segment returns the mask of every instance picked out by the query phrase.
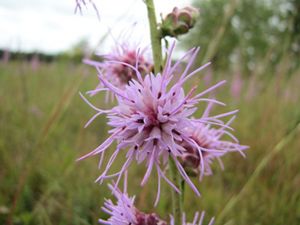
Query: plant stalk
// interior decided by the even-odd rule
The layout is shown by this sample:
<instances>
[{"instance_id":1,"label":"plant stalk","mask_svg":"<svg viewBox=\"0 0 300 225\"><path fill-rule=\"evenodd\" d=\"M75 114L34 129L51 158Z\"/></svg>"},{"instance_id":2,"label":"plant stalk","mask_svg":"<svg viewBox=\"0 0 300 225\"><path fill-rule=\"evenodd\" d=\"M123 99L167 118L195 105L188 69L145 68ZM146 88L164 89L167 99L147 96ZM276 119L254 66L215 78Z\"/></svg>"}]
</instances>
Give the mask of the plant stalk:
<instances>
[{"instance_id":1,"label":"plant stalk","mask_svg":"<svg viewBox=\"0 0 300 225\"><path fill-rule=\"evenodd\" d=\"M145 0L146 6L147 6L148 18L150 30L151 42L152 48L152 52L154 64L154 70L155 74L159 73L162 69L162 56L161 37L160 30L158 29L156 17L155 12L155 8L153 0Z\"/></svg>"},{"instance_id":2,"label":"plant stalk","mask_svg":"<svg viewBox=\"0 0 300 225\"><path fill-rule=\"evenodd\" d=\"M156 74L162 71L162 62L163 64L162 55L162 48L161 41L162 39L160 31L157 24L156 16L155 12L155 8L153 0L144 0L146 4L147 8L150 31L152 50L153 59L154 63L154 73ZM181 224L182 219L182 215L184 187L184 183L176 167L176 165L173 159L169 160L170 173L172 180L173 184L180 188L181 194L176 192L175 190L172 190L172 204L174 220L176 225Z\"/></svg>"},{"instance_id":3,"label":"plant stalk","mask_svg":"<svg viewBox=\"0 0 300 225\"><path fill-rule=\"evenodd\" d=\"M173 212L172 212L174 217L175 225L177 225L181 224L182 218L183 207L184 197L184 181L183 181L181 176L180 175L173 159L170 159L169 162L170 173L172 180L173 184L174 184L178 187L179 187L181 194L176 192L173 188L172 191L172 206Z\"/></svg>"}]
</instances>

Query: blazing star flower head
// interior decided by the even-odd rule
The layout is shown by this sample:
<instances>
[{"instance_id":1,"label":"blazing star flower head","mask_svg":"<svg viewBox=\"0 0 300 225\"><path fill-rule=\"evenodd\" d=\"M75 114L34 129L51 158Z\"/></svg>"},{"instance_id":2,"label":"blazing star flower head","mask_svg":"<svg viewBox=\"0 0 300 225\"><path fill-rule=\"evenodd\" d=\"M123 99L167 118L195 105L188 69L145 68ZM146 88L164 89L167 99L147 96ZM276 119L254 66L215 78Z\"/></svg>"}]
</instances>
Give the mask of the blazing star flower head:
<instances>
[{"instance_id":1,"label":"blazing star flower head","mask_svg":"<svg viewBox=\"0 0 300 225\"><path fill-rule=\"evenodd\" d=\"M99 223L111 225L109 224L121 225L136 224L137 221L136 216L136 209L134 206L134 197L130 198L125 192L125 194L120 191L120 190L115 188L111 185L109 185L109 187L116 198L117 200L117 204L115 204L110 200L105 200L104 207L102 207L102 210L112 216L107 221L100 219L99 218Z\"/></svg>"},{"instance_id":2,"label":"blazing star flower head","mask_svg":"<svg viewBox=\"0 0 300 225\"><path fill-rule=\"evenodd\" d=\"M134 206L134 201L135 197L128 197L127 193L123 193L112 185L109 185L109 187L116 198L118 203L114 204L111 200L106 200L102 209L105 212L111 216L108 220L99 219L99 222L103 224L112 225L110 224L117 225L168 225L162 220L154 213L148 214L141 212Z\"/></svg>"},{"instance_id":3,"label":"blazing star flower head","mask_svg":"<svg viewBox=\"0 0 300 225\"><path fill-rule=\"evenodd\" d=\"M118 102L118 105L109 110L105 110L99 109L91 104L82 96L87 103L98 112L88 121L87 125L102 113L106 114L109 120L108 124L113 128L108 132L112 135L93 151L80 158L79 160L94 155L100 155L100 160L99 165L101 165L103 160L104 155L109 146L115 141L117 145L116 149L110 158L104 170L96 181L102 182L106 178L118 177L116 184L118 183L124 173L133 161L140 163L145 162L147 169L141 184L144 185L147 181L153 169L156 169L158 180L158 189L155 204L159 201L161 177L178 192L180 192L176 186L168 179L164 173L164 168L166 168L169 159L173 160L180 174L198 196L201 195L185 171L179 160L187 150L181 143L184 142L191 144L195 143L194 137L188 134L186 130L193 129L195 121L206 124L213 123L219 126L224 126L224 123L218 119L224 116L228 116L236 113L236 110L231 112L215 116L196 119L191 118L193 114L197 109L196 104L203 101L212 104L224 104L214 99L202 98L202 96L210 92L226 82L222 81L202 92L198 94L193 94L196 90L196 86L192 88L186 95L182 86L187 80L209 65L209 63L191 72L189 70L200 48L192 49L173 65L171 65L171 57L175 44L173 44L169 50L166 64L162 73L157 75L149 74L143 78L137 67L121 62L118 64L126 65L135 71L137 79L132 79L124 89L120 89L111 83L97 66L99 78L105 87L115 94ZM126 151L126 160L119 172L109 175L108 173L113 162L121 151ZM180 76L174 76L174 72L177 68L188 57L187 66Z\"/></svg>"},{"instance_id":4,"label":"blazing star flower head","mask_svg":"<svg viewBox=\"0 0 300 225\"><path fill-rule=\"evenodd\" d=\"M186 222L186 218L185 214L183 214L182 219L182 225L204 225L203 223L204 215L205 217L205 213L206 212L202 211L200 215L199 213L198 211L195 215L192 223ZM174 219L171 215L171 218L170 225L174 225L175 223ZM214 218L211 218L211 219L208 225L213 225L214 223ZM200 216L199 218L199 214Z\"/></svg>"},{"instance_id":5,"label":"blazing star flower head","mask_svg":"<svg viewBox=\"0 0 300 225\"><path fill-rule=\"evenodd\" d=\"M148 54L147 48L142 49L144 50L139 50L135 47L131 47L125 43L124 44L118 45L110 54L102 56L104 62L97 62L86 59L84 62L91 65L96 67L102 70L103 77L112 84L116 87L123 89L127 86L132 79L136 79L136 73L135 69L137 69L143 76L150 73L153 68L153 64ZM96 89L89 92L92 96L102 90L104 86L100 79L100 84L96 88ZM113 62L120 62L118 63L111 63ZM132 67L128 67L129 64Z\"/></svg>"},{"instance_id":6,"label":"blazing star flower head","mask_svg":"<svg viewBox=\"0 0 300 225\"><path fill-rule=\"evenodd\" d=\"M234 130L228 125L234 120L235 116L233 116L227 123L217 128L213 128L211 124L206 124L202 122L194 121L193 126L187 128L186 131L187 135L189 135L192 141L184 141L180 143L186 150L182 155L182 164L187 171L190 167L195 174L200 174L200 181L203 175L211 175L212 171L210 166L213 160L217 158L223 170L223 165L220 158L227 153L236 151L240 153L243 157L244 155L243 151L249 147L247 146L240 145L237 138L227 130ZM209 106L206 110L202 117L202 121L208 116ZM229 137L232 141L226 139L222 139L225 135ZM216 116L215 118L216 122L217 120Z\"/></svg>"},{"instance_id":7,"label":"blazing star flower head","mask_svg":"<svg viewBox=\"0 0 300 225\"><path fill-rule=\"evenodd\" d=\"M113 194L117 200L115 204L111 199L106 199L103 207L102 208L103 211L110 215L110 216L107 220L99 219L100 224L115 225L165 225L169 224L170 225L174 225L175 223L174 217L171 214L170 218L170 222L168 223L162 219L154 213L146 213L142 212L136 208L134 204L135 196L131 197L130 198L126 192L126 188L123 193L117 188L113 185L108 185ZM205 214L204 210L201 214L198 211L195 215L192 223L186 222L186 217L184 212L182 218L182 225L204 225L203 221ZM214 218L212 218L208 225L213 225L214 221Z\"/></svg>"}]
</instances>

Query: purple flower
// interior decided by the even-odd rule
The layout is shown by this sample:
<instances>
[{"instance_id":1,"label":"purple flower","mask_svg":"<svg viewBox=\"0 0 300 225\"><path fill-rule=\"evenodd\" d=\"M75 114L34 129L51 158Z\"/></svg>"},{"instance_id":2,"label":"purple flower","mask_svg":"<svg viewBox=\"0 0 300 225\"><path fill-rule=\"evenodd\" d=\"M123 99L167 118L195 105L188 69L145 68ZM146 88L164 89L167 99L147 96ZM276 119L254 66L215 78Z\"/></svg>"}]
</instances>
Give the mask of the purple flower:
<instances>
[{"instance_id":1,"label":"purple flower","mask_svg":"<svg viewBox=\"0 0 300 225\"><path fill-rule=\"evenodd\" d=\"M243 87L243 81L240 73L239 72L235 72L237 73L233 76L231 87L231 92L232 96L236 99L239 99L241 95L242 85Z\"/></svg>"},{"instance_id":2,"label":"purple flower","mask_svg":"<svg viewBox=\"0 0 300 225\"><path fill-rule=\"evenodd\" d=\"M123 193L118 189L111 185L109 187L116 198L118 203L114 204L111 200L105 200L104 207L101 207L103 211L110 215L110 218L107 220L99 219L99 223L110 225L147 225L167 225L166 222L162 221L157 215L153 213L149 214L144 213L135 208L134 201L135 197L128 197L127 193Z\"/></svg>"},{"instance_id":3,"label":"purple flower","mask_svg":"<svg viewBox=\"0 0 300 225\"><path fill-rule=\"evenodd\" d=\"M140 211L135 207L134 203L135 197L129 197L125 190L123 194L119 189L114 187L113 185L109 185L110 189L117 200L115 204L111 199L106 199L103 207L102 208L103 211L110 215L110 216L107 220L99 219L100 224L115 225L168 225L166 224L172 225L176 224L172 215L169 223L163 220L154 213L145 213ZM185 214L183 214L182 219L182 225L203 225L203 221L205 212L199 213L197 212L194 217L193 222L191 223L186 222ZM214 219L213 217L207 225L213 225Z\"/></svg>"},{"instance_id":4,"label":"purple flower","mask_svg":"<svg viewBox=\"0 0 300 225\"><path fill-rule=\"evenodd\" d=\"M206 124L201 121L195 120L193 126L187 128L186 131L187 135L189 135L192 141L188 140L181 143L181 144L186 150L182 155L182 163L185 169L191 168L193 172L200 175L200 181L203 175L211 175L212 171L210 165L214 159L217 159L223 170L223 165L220 157L227 153L232 152L239 152L243 157L244 155L243 151L247 149L249 146L240 145L237 139L229 130L234 130L228 125L234 120L235 116L233 116L227 123L222 126L217 128L213 128L212 124ZM205 113L202 117L203 121L207 116L210 107L208 107ZM224 140L223 136L227 136L230 137ZM217 118L215 117L215 118L217 122Z\"/></svg>"},{"instance_id":5,"label":"purple flower","mask_svg":"<svg viewBox=\"0 0 300 225\"><path fill-rule=\"evenodd\" d=\"M3 64L7 64L9 61L11 57L11 53L9 49L4 49L4 50L1 60Z\"/></svg>"},{"instance_id":6,"label":"purple flower","mask_svg":"<svg viewBox=\"0 0 300 225\"><path fill-rule=\"evenodd\" d=\"M102 207L102 210L111 216L107 221L100 219L99 220L100 223L107 224L125 225L132 224L136 224L136 209L134 206L134 197L130 198L126 193L124 195L119 189L115 189L112 185L109 185L109 187L116 198L117 200L117 204L115 204L110 200L105 200L104 207Z\"/></svg>"},{"instance_id":7,"label":"purple flower","mask_svg":"<svg viewBox=\"0 0 300 225\"><path fill-rule=\"evenodd\" d=\"M94 66L102 71L103 77L113 85L121 89L125 89L126 85L128 85L131 80L136 78L136 74L135 67L143 75L150 74L153 68L153 64L148 55L147 47L142 50L136 50L136 47L132 47L125 43L124 44L119 45L109 54L102 56L104 62L97 62L87 59L84 60L85 63ZM96 89L88 92L90 95L94 95L103 89L105 85L104 86L101 80ZM120 63L114 63L118 61ZM131 64L131 67L127 66ZM109 97L107 94L107 98Z\"/></svg>"},{"instance_id":8,"label":"purple flower","mask_svg":"<svg viewBox=\"0 0 300 225\"><path fill-rule=\"evenodd\" d=\"M207 103L225 105L214 99L202 98L205 95L226 82L222 81L202 92L198 94L194 94L196 90L196 85L185 95L183 87L186 81L211 63L208 63L201 67L193 71L189 71L196 56L199 50L197 47L190 50L178 61L173 65L171 65L171 54L176 44L173 44L168 53L168 57L163 72L157 75L149 74L143 78L137 68L129 64L122 62L109 62L128 66L135 71L136 79L132 79L124 89L117 87L110 82L96 64L100 79L105 88L110 90L117 97L118 105L108 110L99 109L91 104L82 96L87 103L98 112L88 121L87 125L98 116L106 113L109 120L108 125L113 127L109 132L111 135L99 146L91 152L80 158L79 160L94 155L100 155L100 166L107 148L115 141L117 144L116 149L111 156L104 170L97 180L101 182L105 179L114 177L118 177L116 184L117 185L122 176L134 160L140 163L145 162L147 170L141 183L142 186L146 183L153 169L155 169L158 177L158 189L155 204L159 201L161 178L162 178L179 193L178 187L171 183L164 173L164 169L167 166L169 158L173 159L180 174L198 196L199 192L187 174L180 162L180 158L188 151L182 143L186 143L197 146L194 138L188 131L194 128L195 123L212 124L222 127L227 127L219 118L237 113L237 110L230 112L215 116L204 115L201 119L193 119L192 116L197 109L196 105L200 102L209 102ZM126 151L126 160L120 170L113 174L108 174L111 166L117 156L122 151ZM175 77L174 72L177 68L188 57L187 66L180 76Z\"/></svg>"}]
</instances>

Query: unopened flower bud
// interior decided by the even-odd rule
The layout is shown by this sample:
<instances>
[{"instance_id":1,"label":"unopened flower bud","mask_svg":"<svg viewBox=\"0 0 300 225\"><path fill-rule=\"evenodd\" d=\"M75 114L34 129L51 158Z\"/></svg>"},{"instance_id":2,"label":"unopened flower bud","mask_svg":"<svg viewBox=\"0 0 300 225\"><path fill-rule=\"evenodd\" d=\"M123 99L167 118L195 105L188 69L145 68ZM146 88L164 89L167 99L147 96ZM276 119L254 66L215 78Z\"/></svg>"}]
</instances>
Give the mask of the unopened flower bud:
<instances>
[{"instance_id":1,"label":"unopened flower bud","mask_svg":"<svg viewBox=\"0 0 300 225\"><path fill-rule=\"evenodd\" d=\"M195 24L196 22L196 18L197 18L199 14L199 10L193 7L189 6L181 9L179 9L175 7L172 12L167 15L162 21L161 28L162 35L163 37L167 36L176 37L179 35L187 33Z\"/></svg>"}]
</instances>

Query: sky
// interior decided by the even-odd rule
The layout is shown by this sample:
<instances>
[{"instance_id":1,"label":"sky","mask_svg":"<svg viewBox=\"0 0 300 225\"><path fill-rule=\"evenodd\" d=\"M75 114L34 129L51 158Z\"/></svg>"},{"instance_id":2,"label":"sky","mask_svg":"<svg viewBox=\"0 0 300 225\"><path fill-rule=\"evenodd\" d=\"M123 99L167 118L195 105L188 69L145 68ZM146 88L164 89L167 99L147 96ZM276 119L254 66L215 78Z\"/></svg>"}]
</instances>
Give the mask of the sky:
<instances>
[{"instance_id":1,"label":"sky","mask_svg":"<svg viewBox=\"0 0 300 225\"><path fill-rule=\"evenodd\" d=\"M74 14L75 4L75 0L0 0L0 48L18 51L36 51L50 53L55 53L68 50L77 43L82 40L87 40L92 48L97 48L104 51L112 47L117 39L126 38L136 43L150 44L149 32L146 7L143 0L93 0L97 7L100 15L100 21L95 11L90 4L83 8L82 15L80 13ZM175 0L155 0L157 17L159 18L161 13L165 15L172 10L175 5ZM190 0L176 0L176 6L181 7L188 5ZM105 34L108 37L103 41Z\"/></svg>"}]
</instances>

